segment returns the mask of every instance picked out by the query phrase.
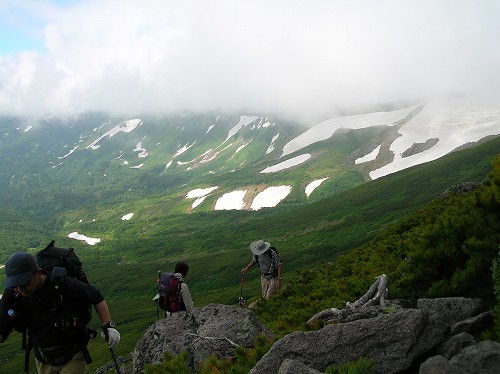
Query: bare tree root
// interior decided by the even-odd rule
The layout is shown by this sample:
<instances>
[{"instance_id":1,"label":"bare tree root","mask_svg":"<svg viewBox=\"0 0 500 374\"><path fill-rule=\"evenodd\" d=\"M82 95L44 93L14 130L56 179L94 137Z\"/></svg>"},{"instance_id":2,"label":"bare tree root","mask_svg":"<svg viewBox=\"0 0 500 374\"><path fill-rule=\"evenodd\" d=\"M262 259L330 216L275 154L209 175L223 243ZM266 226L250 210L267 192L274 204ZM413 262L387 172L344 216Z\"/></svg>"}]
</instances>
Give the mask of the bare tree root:
<instances>
[{"instance_id":1,"label":"bare tree root","mask_svg":"<svg viewBox=\"0 0 500 374\"><path fill-rule=\"evenodd\" d=\"M383 274L375 278L376 280L365 294L355 302L351 303L347 302L345 308L351 310L359 309L364 307L378 305L383 308L386 306L386 301L388 296L387 285L387 276ZM338 316L342 311L334 307L320 312L311 317L307 322L308 324L317 320L327 320Z\"/></svg>"}]
</instances>

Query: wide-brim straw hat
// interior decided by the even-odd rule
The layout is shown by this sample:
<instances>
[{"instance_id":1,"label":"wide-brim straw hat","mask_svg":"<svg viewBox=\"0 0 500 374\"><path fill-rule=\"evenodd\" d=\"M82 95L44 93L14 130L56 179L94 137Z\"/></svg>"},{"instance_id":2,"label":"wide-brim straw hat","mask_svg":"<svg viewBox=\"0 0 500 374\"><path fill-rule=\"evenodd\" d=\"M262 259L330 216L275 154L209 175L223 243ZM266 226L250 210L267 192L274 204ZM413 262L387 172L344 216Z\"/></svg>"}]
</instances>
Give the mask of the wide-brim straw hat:
<instances>
[{"instance_id":1,"label":"wide-brim straw hat","mask_svg":"<svg viewBox=\"0 0 500 374\"><path fill-rule=\"evenodd\" d=\"M251 252L255 255L260 255L267 251L271 245L269 242L265 242L264 240L257 240L259 241L255 241L250 244L250 248Z\"/></svg>"}]
</instances>

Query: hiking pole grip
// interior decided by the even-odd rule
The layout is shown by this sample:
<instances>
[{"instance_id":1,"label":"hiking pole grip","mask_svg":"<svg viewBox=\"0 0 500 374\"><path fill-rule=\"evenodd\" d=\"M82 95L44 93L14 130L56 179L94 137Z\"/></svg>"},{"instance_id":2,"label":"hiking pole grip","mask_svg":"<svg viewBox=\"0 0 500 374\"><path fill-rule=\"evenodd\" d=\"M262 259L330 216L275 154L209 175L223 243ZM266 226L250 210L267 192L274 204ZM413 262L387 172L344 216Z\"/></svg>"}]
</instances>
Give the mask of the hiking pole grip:
<instances>
[{"instance_id":1,"label":"hiking pole grip","mask_svg":"<svg viewBox=\"0 0 500 374\"><path fill-rule=\"evenodd\" d=\"M109 349L111 354L113 363L117 372L117 374L121 374L121 372L118 365L114 352L113 347L112 349L109 345L108 347Z\"/></svg>"}]
</instances>

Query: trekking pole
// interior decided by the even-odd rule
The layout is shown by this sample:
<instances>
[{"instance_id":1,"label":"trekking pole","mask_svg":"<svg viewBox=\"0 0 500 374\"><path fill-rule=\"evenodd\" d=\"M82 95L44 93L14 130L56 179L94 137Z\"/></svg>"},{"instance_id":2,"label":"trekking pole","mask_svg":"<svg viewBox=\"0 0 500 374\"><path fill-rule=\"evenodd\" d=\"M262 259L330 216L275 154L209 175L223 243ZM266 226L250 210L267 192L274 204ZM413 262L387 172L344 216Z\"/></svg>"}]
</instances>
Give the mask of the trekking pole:
<instances>
[{"instance_id":1,"label":"trekking pole","mask_svg":"<svg viewBox=\"0 0 500 374\"><path fill-rule=\"evenodd\" d=\"M108 344L108 347L110 351L112 358L112 360L116 369L117 373L117 374L121 374L116 358L114 352L113 348L111 348Z\"/></svg>"},{"instance_id":2,"label":"trekking pole","mask_svg":"<svg viewBox=\"0 0 500 374\"><path fill-rule=\"evenodd\" d=\"M242 294L243 287L244 283L244 274L242 274L241 283L240 295L239 300L239 305L241 306L245 306L246 304L246 302L243 297Z\"/></svg>"}]
</instances>

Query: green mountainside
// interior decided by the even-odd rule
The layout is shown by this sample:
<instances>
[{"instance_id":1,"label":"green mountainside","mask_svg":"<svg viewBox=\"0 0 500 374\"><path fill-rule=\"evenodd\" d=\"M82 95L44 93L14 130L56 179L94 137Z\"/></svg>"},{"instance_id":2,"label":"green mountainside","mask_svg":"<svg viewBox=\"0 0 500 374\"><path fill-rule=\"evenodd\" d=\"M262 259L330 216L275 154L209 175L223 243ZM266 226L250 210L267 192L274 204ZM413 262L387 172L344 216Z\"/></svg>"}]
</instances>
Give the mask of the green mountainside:
<instances>
[{"instance_id":1,"label":"green mountainside","mask_svg":"<svg viewBox=\"0 0 500 374\"><path fill-rule=\"evenodd\" d=\"M449 216L464 214L456 201L434 202L416 217L412 215L452 185L462 182L481 182L492 169L492 161L500 148L500 137L472 148L455 152L435 161L405 170L306 205L291 201L283 207L253 211L209 211L187 214L161 214L171 203L165 198L166 207L161 207L162 195L156 194L135 199L133 203L138 219L123 221L115 218L125 214L131 203L123 196L114 201L86 204L63 211L45 221L14 209L2 209L0 228L2 258L14 248L27 248L34 253L55 238L57 246L73 246L83 261L90 279L104 293L123 335L122 343L115 353L125 356L156 318L156 309L151 299L155 292L157 270L170 270L178 260L189 262L191 269L187 279L197 307L213 302L231 304L237 304L240 288L240 271L250 260L249 243L258 238L269 240L278 247L285 264L285 287L283 295L255 310L278 334L300 328L308 312L322 308L336 302L357 299L378 272L388 273L391 294L410 299L417 295L408 293L410 288L422 295L434 296L451 291L436 274L423 273L413 278L402 277L405 267L396 260L406 257L429 258L429 254L420 256L417 244L411 244L412 252L406 249L406 245L420 236L412 233L397 250L404 233L424 231L425 217L458 206ZM454 294L474 295L485 281L484 265L492 259L491 244L485 244L486 253L477 264L484 273L476 287L466 289L467 275L476 272L474 266L462 274L449 271L443 279L447 280L457 278L459 286L452 290ZM13 369L22 363L19 336L12 336L2 347L0 371ZM97 220L99 236L104 240L97 246L91 247L66 237L74 222L83 218L82 229L92 235ZM493 208L485 203L486 235L498 241L498 194L489 197ZM244 292L249 301L259 299L258 275L256 271L248 274ZM96 367L111 359L104 343L95 341L90 344ZM374 238L393 240L391 245L364 247ZM427 235L419 244L431 249L434 241ZM481 213L456 227L464 227L482 218ZM491 284L481 295L492 299ZM456 266L467 263L467 256L461 254ZM451 223L442 230L452 230L456 218L447 218ZM451 244L444 242L438 245L445 251ZM342 284L344 277L350 277L350 283ZM333 272L330 263L343 265L340 269L336 264ZM344 261L344 253L353 256ZM385 253L395 246L395 253ZM493 169L498 173L498 160ZM462 249L462 244L451 247ZM414 287L421 284L421 290Z\"/></svg>"}]
</instances>

